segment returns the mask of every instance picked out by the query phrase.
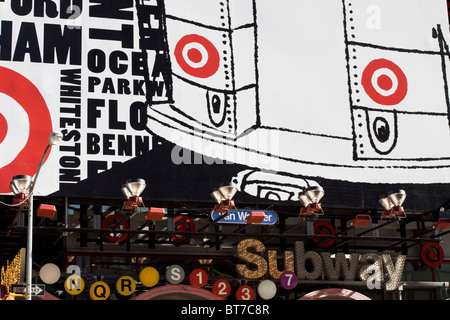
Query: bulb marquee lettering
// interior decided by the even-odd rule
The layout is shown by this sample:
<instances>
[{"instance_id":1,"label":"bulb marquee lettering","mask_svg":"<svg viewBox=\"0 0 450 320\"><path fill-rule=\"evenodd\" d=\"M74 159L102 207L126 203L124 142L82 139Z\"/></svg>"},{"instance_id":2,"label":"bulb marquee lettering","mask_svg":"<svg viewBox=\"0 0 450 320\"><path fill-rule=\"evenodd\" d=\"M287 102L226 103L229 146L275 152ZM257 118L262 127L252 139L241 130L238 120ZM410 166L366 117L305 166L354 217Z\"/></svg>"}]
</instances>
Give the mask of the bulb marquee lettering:
<instances>
[{"instance_id":1,"label":"bulb marquee lettering","mask_svg":"<svg viewBox=\"0 0 450 320\"><path fill-rule=\"evenodd\" d=\"M299 241L295 242L294 251L286 251L280 255L274 250L270 250L266 251L264 244L257 240L253 239L245 239L240 242L237 247L237 256L245 263L240 263L236 265L236 270L240 276L250 279L258 279L265 276L268 272L273 279L279 279L281 275L284 271L294 272L297 276L299 280L316 280L324 275L328 280L335 281L340 279L348 281L353 281L357 278L362 281L373 281L379 284L384 283L388 291L397 289L399 285L404 267L406 256L402 255L398 255L394 260L391 255L385 254L379 255L374 253L358 254L354 253L349 255L343 253L339 253L332 255L327 252L321 252L309 251L305 252L304 243ZM279 269L279 256L282 256L283 266L282 270Z\"/></svg>"}]
</instances>

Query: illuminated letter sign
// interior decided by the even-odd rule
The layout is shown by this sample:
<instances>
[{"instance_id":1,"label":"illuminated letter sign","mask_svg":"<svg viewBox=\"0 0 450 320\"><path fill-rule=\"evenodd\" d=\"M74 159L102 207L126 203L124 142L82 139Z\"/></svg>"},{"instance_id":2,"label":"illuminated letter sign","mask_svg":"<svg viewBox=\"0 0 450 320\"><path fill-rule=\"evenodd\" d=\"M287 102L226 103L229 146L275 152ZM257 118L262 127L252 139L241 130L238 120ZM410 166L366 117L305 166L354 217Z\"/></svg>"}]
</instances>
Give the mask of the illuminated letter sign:
<instances>
[{"instance_id":1,"label":"illuminated letter sign","mask_svg":"<svg viewBox=\"0 0 450 320\"><path fill-rule=\"evenodd\" d=\"M264 258L257 254L250 252L249 249L250 249L257 253L264 253L266 250L265 246L259 241L252 239L247 239L242 241L238 244L237 249L238 257L245 261L254 265L257 269L251 270L246 264L239 264L236 266L237 272L241 275L246 278L252 279L256 279L261 277L265 275L267 271L267 263Z\"/></svg>"},{"instance_id":2,"label":"illuminated letter sign","mask_svg":"<svg viewBox=\"0 0 450 320\"><path fill-rule=\"evenodd\" d=\"M327 252L318 253L313 251L309 251L305 252L304 243L299 241L295 242L293 252L289 251L284 252L284 272L278 270L278 253L274 250L269 250L266 255L266 248L260 241L252 239L247 239L240 242L237 247L237 256L248 264L238 264L236 267L238 274L246 278L253 279L257 279L265 276L268 270L270 276L275 279L279 279L284 274L295 274L298 280L317 280L324 274L331 281L337 281L341 279L348 281L354 281L357 276L360 280L366 282L369 289L380 289L383 283L387 291L396 290L400 283L401 277L404 267L406 256L400 254L394 262L391 256L386 254L380 255L374 253L358 254L354 253L349 255L343 253L339 253L332 255ZM309 261L309 267L307 267L307 261Z\"/></svg>"}]
</instances>

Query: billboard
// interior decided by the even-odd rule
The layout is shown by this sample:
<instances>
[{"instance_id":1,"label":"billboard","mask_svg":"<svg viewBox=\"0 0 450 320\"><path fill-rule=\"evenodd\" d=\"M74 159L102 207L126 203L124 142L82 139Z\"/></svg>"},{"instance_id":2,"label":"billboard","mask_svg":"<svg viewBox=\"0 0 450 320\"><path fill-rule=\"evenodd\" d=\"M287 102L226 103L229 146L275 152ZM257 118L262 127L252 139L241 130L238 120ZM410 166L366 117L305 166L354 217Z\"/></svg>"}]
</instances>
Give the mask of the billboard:
<instances>
[{"instance_id":1,"label":"billboard","mask_svg":"<svg viewBox=\"0 0 450 320\"><path fill-rule=\"evenodd\" d=\"M236 183L240 189L239 198L253 202L296 201L298 192L308 186L321 185L327 191L322 203L334 206L377 206L377 199L398 188L404 188L409 196L405 206L418 209L443 207L448 200L450 177L450 102L448 84L450 36L446 2L442 0L333 0L321 1L299 0L95 0L25 1L0 1L0 193L7 194L12 176L18 174L34 175L51 131L60 131L65 135L61 144L52 148L44 163L35 194L77 197L121 197L120 188L127 178L138 177L147 180L146 197L158 200L210 201L209 193L221 184Z\"/></svg>"}]
</instances>

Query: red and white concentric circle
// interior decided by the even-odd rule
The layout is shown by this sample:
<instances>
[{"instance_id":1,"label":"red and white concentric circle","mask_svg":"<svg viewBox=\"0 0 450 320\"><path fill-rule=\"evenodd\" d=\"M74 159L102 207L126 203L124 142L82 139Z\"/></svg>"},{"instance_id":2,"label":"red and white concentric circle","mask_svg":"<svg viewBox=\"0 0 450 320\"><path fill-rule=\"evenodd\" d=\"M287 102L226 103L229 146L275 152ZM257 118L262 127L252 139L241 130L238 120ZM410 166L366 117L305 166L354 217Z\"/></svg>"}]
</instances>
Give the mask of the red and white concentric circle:
<instances>
[{"instance_id":1,"label":"red and white concentric circle","mask_svg":"<svg viewBox=\"0 0 450 320\"><path fill-rule=\"evenodd\" d=\"M28 140L30 127L28 115L18 102L6 94L0 93L0 168L2 168L13 162L20 152L25 146Z\"/></svg>"},{"instance_id":2,"label":"red and white concentric circle","mask_svg":"<svg viewBox=\"0 0 450 320\"><path fill-rule=\"evenodd\" d=\"M421 256L422 260L427 266L432 267L438 267L443 263L444 259L444 252L442 247L438 244L433 242L429 242L424 245L421 250Z\"/></svg>"},{"instance_id":3,"label":"red and white concentric circle","mask_svg":"<svg viewBox=\"0 0 450 320\"><path fill-rule=\"evenodd\" d=\"M52 130L52 125L50 113L46 103L38 89L32 82L22 75L12 70L0 66L0 78L5 80L0 82L0 152L1 156L0 165L0 193L9 193L9 183L14 175L20 174L33 176L36 172L38 166L43 153L48 144L48 138ZM44 161L49 157L48 153Z\"/></svg>"},{"instance_id":4,"label":"red and white concentric circle","mask_svg":"<svg viewBox=\"0 0 450 320\"><path fill-rule=\"evenodd\" d=\"M408 82L406 76L400 67L390 60L384 59L378 59L370 62L363 71L362 78L362 84L366 93L375 102L382 105L397 105L405 98L408 90Z\"/></svg>"},{"instance_id":5,"label":"red and white concentric circle","mask_svg":"<svg viewBox=\"0 0 450 320\"><path fill-rule=\"evenodd\" d=\"M3 115L4 114L0 113L0 146L6 137L8 130L8 125L6 119Z\"/></svg>"},{"instance_id":6,"label":"red and white concentric circle","mask_svg":"<svg viewBox=\"0 0 450 320\"><path fill-rule=\"evenodd\" d=\"M189 75L198 78L208 78L215 74L219 68L220 64L220 56L218 51L214 45L207 39L197 34L190 34L181 38L176 45L174 53L177 62L181 69Z\"/></svg>"}]
</instances>

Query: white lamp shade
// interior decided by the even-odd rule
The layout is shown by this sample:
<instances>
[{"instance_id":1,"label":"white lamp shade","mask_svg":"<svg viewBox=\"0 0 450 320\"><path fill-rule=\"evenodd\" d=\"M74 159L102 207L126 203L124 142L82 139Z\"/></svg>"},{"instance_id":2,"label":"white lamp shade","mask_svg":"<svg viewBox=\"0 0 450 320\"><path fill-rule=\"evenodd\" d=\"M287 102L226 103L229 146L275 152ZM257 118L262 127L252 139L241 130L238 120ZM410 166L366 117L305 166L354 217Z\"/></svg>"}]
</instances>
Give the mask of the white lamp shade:
<instances>
[{"instance_id":1,"label":"white lamp shade","mask_svg":"<svg viewBox=\"0 0 450 320\"><path fill-rule=\"evenodd\" d=\"M388 197L391 202L396 206L401 206L405 200L407 195L406 196L406 192L404 190L400 190L396 193L390 194Z\"/></svg>"},{"instance_id":2,"label":"white lamp shade","mask_svg":"<svg viewBox=\"0 0 450 320\"><path fill-rule=\"evenodd\" d=\"M129 179L127 180L125 185L129 192L132 196L138 196L142 193L146 186L145 180L143 179L135 178L133 179Z\"/></svg>"},{"instance_id":3,"label":"white lamp shade","mask_svg":"<svg viewBox=\"0 0 450 320\"><path fill-rule=\"evenodd\" d=\"M277 289L276 285L273 281L269 280L262 280L258 285L257 290L259 295L262 299L267 300L272 299L275 295L277 291Z\"/></svg>"},{"instance_id":4,"label":"white lamp shade","mask_svg":"<svg viewBox=\"0 0 450 320\"><path fill-rule=\"evenodd\" d=\"M128 189L126 185L122 185L121 191L122 193L127 199L131 197L132 195L130 191Z\"/></svg>"},{"instance_id":5,"label":"white lamp shade","mask_svg":"<svg viewBox=\"0 0 450 320\"><path fill-rule=\"evenodd\" d=\"M324 192L323 188L319 186L314 186L316 187L311 187L306 190L306 194L309 199L310 199L312 203L319 203L322 198L323 197L325 192Z\"/></svg>"},{"instance_id":6,"label":"white lamp shade","mask_svg":"<svg viewBox=\"0 0 450 320\"><path fill-rule=\"evenodd\" d=\"M13 182L11 180L10 186L9 186L11 190L14 194L18 194L20 193L19 191Z\"/></svg>"},{"instance_id":7,"label":"white lamp shade","mask_svg":"<svg viewBox=\"0 0 450 320\"><path fill-rule=\"evenodd\" d=\"M10 186L11 190L17 194L18 193L24 193L28 192L32 182L32 177L27 175L17 175L15 176L14 176Z\"/></svg>"},{"instance_id":8,"label":"white lamp shade","mask_svg":"<svg viewBox=\"0 0 450 320\"><path fill-rule=\"evenodd\" d=\"M393 205L389 199L387 198L381 198L383 199L379 199L379 202L385 210L388 210L392 208L393 206Z\"/></svg>"},{"instance_id":9,"label":"white lamp shade","mask_svg":"<svg viewBox=\"0 0 450 320\"><path fill-rule=\"evenodd\" d=\"M224 199L220 192L219 191L215 191L211 193L211 197L218 203L220 203L223 199L224 201Z\"/></svg>"},{"instance_id":10,"label":"white lamp shade","mask_svg":"<svg viewBox=\"0 0 450 320\"><path fill-rule=\"evenodd\" d=\"M232 199L237 192L237 188L235 186L231 185L229 186L225 186L218 188L219 193L226 199Z\"/></svg>"},{"instance_id":11,"label":"white lamp shade","mask_svg":"<svg viewBox=\"0 0 450 320\"><path fill-rule=\"evenodd\" d=\"M52 132L49 137L49 145L56 145L60 143L60 142L63 138L63 134L60 132Z\"/></svg>"},{"instance_id":12,"label":"white lamp shade","mask_svg":"<svg viewBox=\"0 0 450 320\"><path fill-rule=\"evenodd\" d=\"M41 267L40 272L39 270L39 275L42 281L47 284L51 284L56 283L59 279L61 274L60 270L58 266L52 263L47 263Z\"/></svg>"}]
</instances>

